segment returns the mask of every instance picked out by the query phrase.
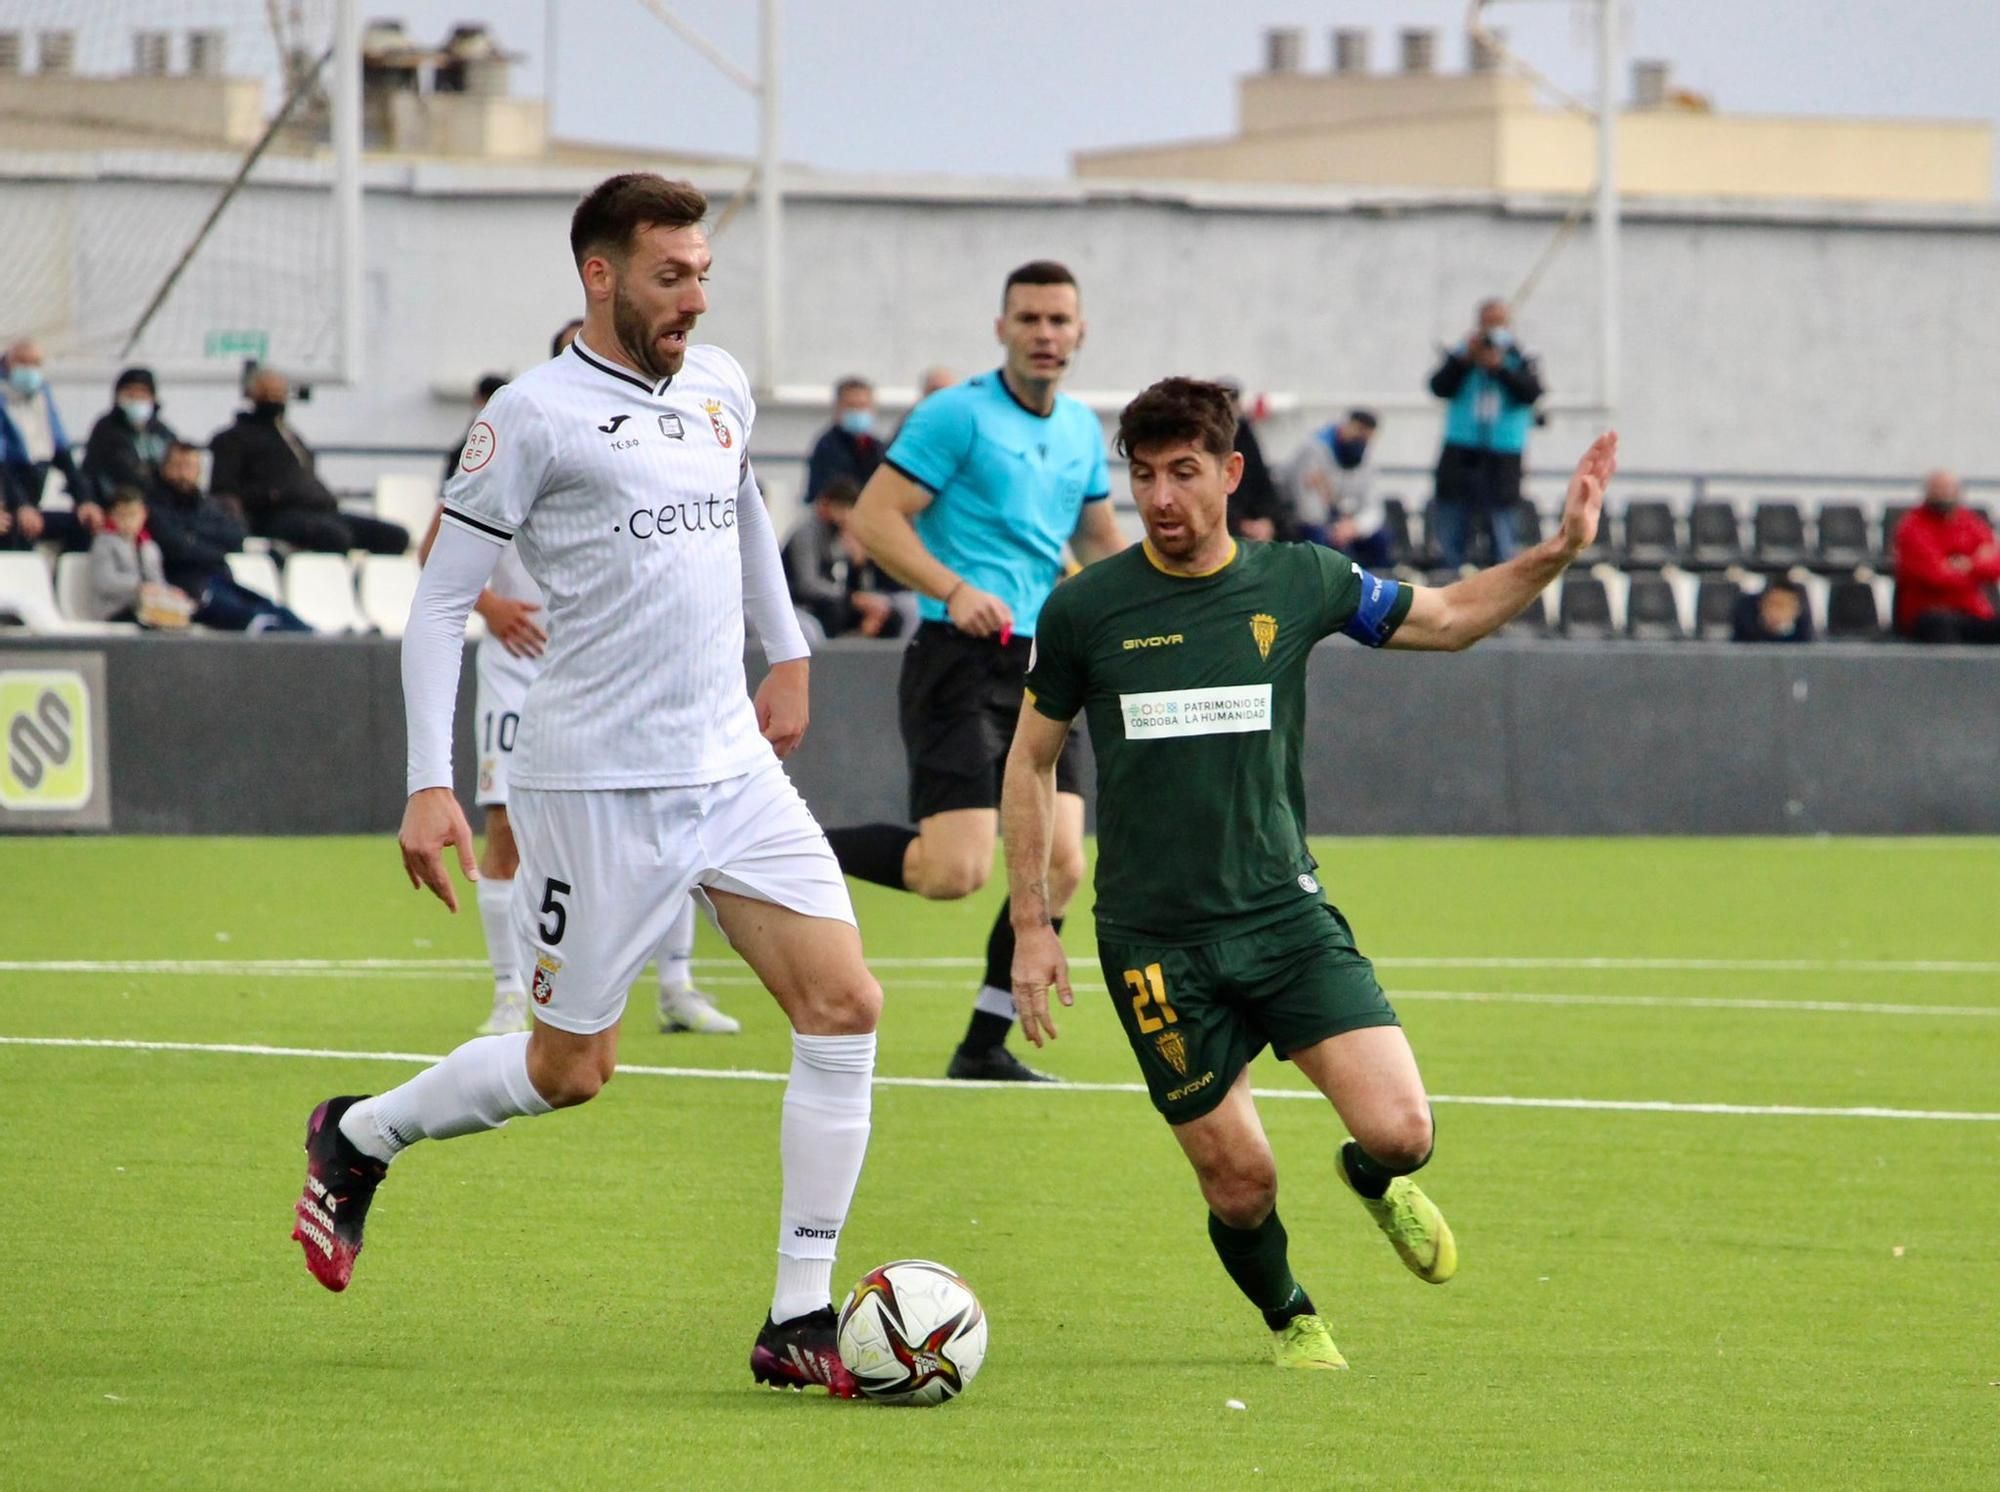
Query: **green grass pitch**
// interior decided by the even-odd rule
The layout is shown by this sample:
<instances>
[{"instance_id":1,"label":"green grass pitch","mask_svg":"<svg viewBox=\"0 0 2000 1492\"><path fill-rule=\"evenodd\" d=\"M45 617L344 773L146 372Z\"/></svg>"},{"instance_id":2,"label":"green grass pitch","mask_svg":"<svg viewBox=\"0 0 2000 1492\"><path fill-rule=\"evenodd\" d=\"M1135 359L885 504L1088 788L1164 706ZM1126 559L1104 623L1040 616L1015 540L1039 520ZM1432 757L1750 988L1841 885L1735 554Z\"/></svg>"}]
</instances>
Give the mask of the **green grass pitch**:
<instances>
[{"instance_id":1,"label":"green grass pitch","mask_svg":"<svg viewBox=\"0 0 2000 1492\"><path fill-rule=\"evenodd\" d=\"M389 840L14 840L0 851L0 1488L849 1487L1991 1488L2000 1481L2000 874L1990 841L1366 841L1323 844L1324 877L1396 999L1437 1103L1439 1149L1424 1182L1458 1231L1462 1273L1442 1289L1412 1280L1330 1173L1337 1121L1316 1098L1265 1101L1297 1267L1354 1371L1284 1376L1267 1365L1267 1337L1210 1254L1192 1178L1142 1095L1117 1089L988 1091L885 1085L838 1276L904 1255L941 1258L972 1280L992 1316L991 1355L965 1399L939 1411L898 1411L754 1389L744 1362L768 1298L778 1179L774 1082L627 1073L586 1109L411 1152L380 1195L353 1288L336 1298L311 1283L288 1236L305 1113L323 1095L383 1088L414 1069L367 1053L442 1054L485 1014L479 925L405 889ZM965 1020L978 954L999 889L957 906L859 892L864 937L887 990L881 1074L936 1076ZM774 1073L788 1065L784 1023L705 928L703 979L747 1025L737 1039L659 1036L643 987L624 1028L626 1064ZM1084 1085L1135 1080L1078 916L1069 939L1080 997L1045 1065ZM24 1044L27 1037L300 1049L300 1055ZM1264 1057L1258 1084L1297 1093L1296 1075ZM1586 1099L1579 1108L1470 1101Z\"/></svg>"}]
</instances>

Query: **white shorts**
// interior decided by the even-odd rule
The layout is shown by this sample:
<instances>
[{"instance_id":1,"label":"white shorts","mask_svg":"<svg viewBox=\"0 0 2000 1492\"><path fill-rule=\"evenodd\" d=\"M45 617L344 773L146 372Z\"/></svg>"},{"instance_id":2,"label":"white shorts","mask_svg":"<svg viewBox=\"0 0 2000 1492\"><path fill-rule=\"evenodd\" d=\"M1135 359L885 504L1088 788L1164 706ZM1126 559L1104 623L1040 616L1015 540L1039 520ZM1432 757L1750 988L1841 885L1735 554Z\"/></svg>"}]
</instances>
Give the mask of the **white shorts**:
<instances>
[{"instance_id":1,"label":"white shorts","mask_svg":"<svg viewBox=\"0 0 2000 1492\"><path fill-rule=\"evenodd\" d=\"M475 650L476 696L474 753L479 765L476 805L505 807L509 800L509 768L527 692L541 666L540 659L516 657L491 638L482 639Z\"/></svg>"},{"instance_id":2,"label":"white shorts","mask_svg":"<svg viewBox=\"0 0 2000 1492\"><path fill-rule=\"evenodd\" d=\"M594 1034L618 1023L631 986L661 943L689 892L713 888L769 902L812 917L856 923L847 886L824 834L775 757L768 766L716 784L681 788L555 791L518 787L509 806L521 852L512 913L533 964L529 989L537 1021L574 1034Z\"/></svg>"}]
</instances>

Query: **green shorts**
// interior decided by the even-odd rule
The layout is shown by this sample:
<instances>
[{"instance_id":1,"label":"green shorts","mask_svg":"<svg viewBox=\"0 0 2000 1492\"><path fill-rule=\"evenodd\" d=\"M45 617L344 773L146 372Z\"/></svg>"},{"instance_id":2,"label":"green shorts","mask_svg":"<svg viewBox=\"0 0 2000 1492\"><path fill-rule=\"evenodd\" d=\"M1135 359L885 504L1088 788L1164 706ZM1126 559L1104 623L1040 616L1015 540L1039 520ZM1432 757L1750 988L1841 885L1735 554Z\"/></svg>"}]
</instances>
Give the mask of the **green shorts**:
<instances>
[{"instance_id":1,"label":"green shorts","mask_svg":"<svg viewBox=\"0 0 2000 1492\"><path fill-rule=\"evenodd\" d=\"M1328 904L1323 918L1312 911L1248 933L1189 948L1126 941L1099 930L1100 962L1120 1019L1144 1073L1153 1104L1170 1123L1185 1123L1213 1111L1247 1064L1268 1044L1281 1058L1351 1029L1399 1024L1368 959L1356 950L1347 922Z\"/></svg>"}]
</instances>

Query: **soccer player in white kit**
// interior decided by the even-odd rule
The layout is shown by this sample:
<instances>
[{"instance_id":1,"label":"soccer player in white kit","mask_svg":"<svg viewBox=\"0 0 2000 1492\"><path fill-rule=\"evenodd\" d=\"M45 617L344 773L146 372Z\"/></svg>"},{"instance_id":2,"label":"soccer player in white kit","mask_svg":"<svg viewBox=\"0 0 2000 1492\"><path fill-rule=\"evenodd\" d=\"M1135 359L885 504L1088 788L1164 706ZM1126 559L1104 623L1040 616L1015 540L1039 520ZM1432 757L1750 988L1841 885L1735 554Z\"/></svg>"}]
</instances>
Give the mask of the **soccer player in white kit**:
<instances>
[{"instance_id":1,"label":"soccer player in white kit","mask_svg":"<svg viewBox=\"0 0 2000 1492\"><path fill-rule=\"evenodd\" d=\"M779 1002L796 1033L781 1126L782 1193L776 1286L750 1360L758 1382L856 1393L837 1353L830 1289L832 1261L866 1151L880 989L866 967L844 880L820 830L779 764L807 728L807 651L793 616L773 532L746 455L755 411L742 370L726 352L687 341L706 303L705 198L691 186L644 173L610 177L577 206L570 241L586 293L585 326L571 350L503 388L469 433L402 645L411 791L400 839L406 873L457 910L442 852L454 847L466 878L474 880L470 829L450 789L450 738L465 618L510 538L547 597L551 646L520 723L510 794L523 852L514 905L534 956L530 1032L475 1038L403 1085L371 1098L329 1098L308 1119L307 1178L293 1229L312 1275L332 1291L349 1284L369 1204L393 1157L418 1140L451 1138L590 1100L612 1075L626 991L691 889L700 888L729 940ZM772 664L752 703L741 671L746 610Z\"/></svg>"}]
</instances>

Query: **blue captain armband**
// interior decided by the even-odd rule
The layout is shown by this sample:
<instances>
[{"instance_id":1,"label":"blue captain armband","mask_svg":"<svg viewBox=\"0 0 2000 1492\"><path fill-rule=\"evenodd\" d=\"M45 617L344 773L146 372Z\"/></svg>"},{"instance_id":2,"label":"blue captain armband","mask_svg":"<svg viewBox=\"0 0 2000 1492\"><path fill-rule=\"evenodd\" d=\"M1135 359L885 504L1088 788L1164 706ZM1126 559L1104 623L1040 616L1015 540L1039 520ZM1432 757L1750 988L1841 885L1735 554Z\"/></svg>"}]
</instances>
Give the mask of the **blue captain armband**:
<instances>
[{"instance_id":1,"label":"blue captain armband","mask_svg":"<svg viewBox=\"0 0 2000 1492\"><path fill-rule=\"evenodd\" d=\"M1401 624L1414 598L1400 582L1361 572L1360 599L1354 614L1341 630L1347 636L1367 646L1379 648L1385 645Z\"/></svg>"}]
</instances>

